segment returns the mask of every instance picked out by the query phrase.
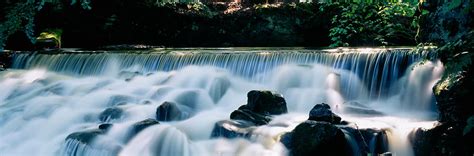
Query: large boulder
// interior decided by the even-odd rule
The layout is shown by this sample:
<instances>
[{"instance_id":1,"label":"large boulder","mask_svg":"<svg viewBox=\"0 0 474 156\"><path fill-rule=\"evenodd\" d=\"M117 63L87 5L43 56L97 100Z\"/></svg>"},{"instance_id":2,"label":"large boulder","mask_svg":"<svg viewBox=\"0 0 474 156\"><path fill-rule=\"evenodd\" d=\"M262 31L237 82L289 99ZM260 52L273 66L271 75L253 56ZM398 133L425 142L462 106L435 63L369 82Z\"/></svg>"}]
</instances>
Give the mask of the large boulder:
<instances>
[{"instance_id":1,"label":"large boulder","mask_svg":"<svg viewBox=\"0 0 474 156\"><path fill-rule=\"evenodd\" d=\"M248 91L247 98L248 98L247 103L247 108L252 111L258 113L266 115L277 115L287 113L287 108L285 99L279 94L269 91L261 91L253 90L249 92Z\"/></svg>"},{"instance_id":2,"label":"large boulder","mask_svg":"<svg viewBox=\"0 0 474 156\"><path fill-rule=\"evenodd\" d=\"M245 105L243 105L233 112L231 113L230 118L236 120L242 120L249 121L257 125L262 125L266 124L271 121L271 115L278 115L282 114L287 113L286 100L279 94L277 94L270 91L261 91L253 90L247 93L248 103Z\"/></svg>"},{"instance_id":3,"label":"large boulder","mask_svg":"<svg viewBox=\"0 0 474 156\"><path fill-rule=\"evenodd\" d=\"M156 111L156 119L159 121L177 121L186 119L190 117L191 115L191 109L185 106L181 106L173 102L171 102L166 101L158 107Z\"/></svg>"},{"instance_id":4,"label":"large boulder","mask_svg":"<svg viewBox=\"0 0 474 156\"><path fill-rule=\"evenodd\" d=\"M244 121L232 120L222 120L224 121L220 121L215 124L211 134L211 138L221 137L230 138L242 137L246 138L250 137L251 132L256 128L254 124L249 122Z\"/></svg>"},{"instance_id":5,"label":"large boulder","mask_svg":"<svg viewBox=\"0 0 474 156\"><path fill-rule=\"evenodd\" d=\"M290 150L291 155L299 156L314 155L349 155L352 153L345 148L348 147L343 131L337 127L327 122L323 122L307 120L296 127L293 131L282 136L281 142Z\"/></svg>"},{"instance_id":6,"label":"large boulder","mask_svg":"<svg viewBox=\"0 0 474 156\"><path fill-rule=\"evenodd\" d=\"M472 136L463 135L463 130L462 126L451 123L444 123L430 129L422 129L422 128L412 131L409 135L409 139L413 147L414 153L416 155L432 155L455 156L461 155L463 156L474 155L472 148L473 147L472 140L474 140Z\"/></svg>"},{"instance_id":7,"label":"large boulder","mask_svg":"<svg viewBox=\"0 0 474 156\"><path fill-rule=\"evenodd\" d=\"M308 120L319 121L323 121L335 124L340 124L341 122L341 118L337 115L332 112L330 107L328 104L322 103L320 104L316 104L310 111Z\"/></svg>"}]
</instances>

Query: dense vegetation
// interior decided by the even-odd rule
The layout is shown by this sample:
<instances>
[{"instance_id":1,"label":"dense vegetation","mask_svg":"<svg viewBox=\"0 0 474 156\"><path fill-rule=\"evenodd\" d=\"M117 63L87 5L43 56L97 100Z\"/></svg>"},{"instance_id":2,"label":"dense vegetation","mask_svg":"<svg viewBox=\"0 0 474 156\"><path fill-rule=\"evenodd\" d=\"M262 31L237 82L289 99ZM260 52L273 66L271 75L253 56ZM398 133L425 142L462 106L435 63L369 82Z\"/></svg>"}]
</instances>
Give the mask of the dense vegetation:
<instances>
[{"instance_id":1,"label":"dense vegetation","mask_svg":"<svg viewBox=\"0 0 474 156\"><path fill-rule=\"evenodd\" d=\"M106 45L129 44L141 44L178 47L183 46L310 46L315 47L338 46L370 46L415 45L416 25L414 13L416 8L414 3L397 3L383 2L360 3L356 1L349 3L337 2L327 3L241 4L230 3L208 4L191 2L187 3L156 3L156 1L141 1L116 0L112 1L79 1L83 3L68 2L44 3L44 1L12 4L5 8L6 14L5 18L0 20L2 24L0 40L1 47L6 45L8 49L32 49L34 45L26 46L29 40L33 42L42 33L55 34L49 30L61 30L61 37L64 47L96 47Z\"/></svg>"}]
</instances>

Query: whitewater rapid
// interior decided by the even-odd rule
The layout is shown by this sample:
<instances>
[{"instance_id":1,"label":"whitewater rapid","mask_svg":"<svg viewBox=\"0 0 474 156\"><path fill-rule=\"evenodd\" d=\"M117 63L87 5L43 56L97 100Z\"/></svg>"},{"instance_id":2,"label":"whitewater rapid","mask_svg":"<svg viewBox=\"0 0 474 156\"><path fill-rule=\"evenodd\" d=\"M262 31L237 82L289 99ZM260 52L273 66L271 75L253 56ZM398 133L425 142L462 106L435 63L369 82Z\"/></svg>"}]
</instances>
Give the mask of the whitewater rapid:
<instances>
[{"instance_id":1,"label":"whitewater rapid","mask_svg":"<svg viewBox=\"0 0 474 156\"><path fill-rule=\"evenodd\" d=\"M110 155L109 151L92 150L64 140L71 133L95 128L102 122L97 119L100 113L109 107L118 107L124 110L124 116L107 122L115 124L107 134L95 139L94 144L106 148L121 147L119 155L127 156L136 155L287 155L288 151L278 140L278 136L293 129L296 125L307 119L310 109L317 103L330 103L337 114L341 115L342 119L356 123L361 128L371 128L390 129L389 139L390 151L398 155L411 155L410 146L406 138L411 129L418 127L429 127L434 124L436 113L431 88L440 77L443 71L443 65L437 60L425 61L421 59L399 60L396 53L385 59L391 59L395 62L405 61L406 69L388 64L377 64L385 60L374 61L359 54L348 57L334 56L326 56L326 63L292 54L288 56L266 56L260 53L240 55L238 59L250 59L244 63L223 64L217 60L226 58L206 56L196 56L186 59L169 60L182 54L168 58L160 57L179 65L163 68L153 68L151 58L147 57L145 62L136 57L134 61L126 60L124 56L109 56L83 57L99 59L88 62L77 61L85 58L71 58L74 54L52 56L47 64L48 56L17 56L16 69L0 72L0 154L5 155L39 155L44 156L65 154L65 148L72 147L83 148L81 155ZM283 95L287 102L289 113L275 117L270 124L258 127L251 139L228 139L220 138L210 139L212 128L217 121L229 119L230 113L246 102L246 93L251 90L273 90ZM155 118L156 108L166 101L171 101L192 108L191 118L181 121L161 122L142 131L127 143L123 142L127 129L134 123L149 118ZM356 101L387 114L383 117L359 116L344 114L343 102ZM366 69L362 70L358 66L346 68L346 64L363 64ZM196 63L200 59L216 59L210 63ZM369 70L381 70L380 74ZM288 58L278 62L278 58ZM366 55L381 55L375 53ZM371 82L377 80L385 82Z\"/></svg>"}]
</instances>

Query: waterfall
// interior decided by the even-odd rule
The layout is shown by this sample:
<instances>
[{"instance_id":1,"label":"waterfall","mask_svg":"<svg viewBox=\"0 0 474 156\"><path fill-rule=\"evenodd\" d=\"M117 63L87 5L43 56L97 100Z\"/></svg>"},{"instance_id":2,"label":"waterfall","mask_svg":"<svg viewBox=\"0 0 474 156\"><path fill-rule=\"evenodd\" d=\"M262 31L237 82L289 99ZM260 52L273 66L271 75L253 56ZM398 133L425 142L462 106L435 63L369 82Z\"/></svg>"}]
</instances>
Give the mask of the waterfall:
<instances>
[{"instance_id":1,"label":"waterfall","mask_svg":"<svg viewBox=\"0 0 474 156\"><path fill-rule=\"evenodd\" d=\"M359 128L391 129L388 135L390 151L399 155L410 155L409 145L405 145L404 135L412 128L433 124L434 104L431 88L440 77L443 71L443 67L430 51L413 53L410 49L360 49L296 50L257 50L223 49L212 50L200 49L176 49L156 51L121 52L92 52L32 53L20 52L13 54L13 68L0 73L0 141L0 153L8 155L211 155L287 155L289 151L278 141L281 134L290 131L307 118L309 110L317 103L330 103L334 111L347 121L355 122ZM254 89L275 90L283 95L287 102L289 114L276 116L268 125L256 127L249 139L210 139L212 128L217 121L228 119L231 112L246 102L246 93ZM161 122L133 134L135 124L149 118L156 118L157 108L164 102L175 103L177 108L183 111L181 115L182 120ZM350 113L355 106L383 113L387 116L358 116ZM64 139L76 132L87 132L94 135L82 141ZM109 128L105 125L101 128L97 125L105 123L114 125ZM361 105L347 105L351 102L357 102ZM349 139L353 136L346 134Z\"/></svg>"}]
</instances>

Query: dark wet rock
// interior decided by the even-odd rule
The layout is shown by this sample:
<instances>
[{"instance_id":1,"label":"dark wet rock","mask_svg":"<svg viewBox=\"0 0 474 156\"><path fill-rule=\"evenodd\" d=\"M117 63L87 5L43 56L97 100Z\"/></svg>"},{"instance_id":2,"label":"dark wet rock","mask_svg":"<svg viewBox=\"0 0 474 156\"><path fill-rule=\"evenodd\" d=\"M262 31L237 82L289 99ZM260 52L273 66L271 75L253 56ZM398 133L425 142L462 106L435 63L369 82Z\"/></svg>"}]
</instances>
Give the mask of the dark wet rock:
<instances>
[{"instance_id":1,"label":"dark wet rock","mask_svg":"<svg viewBox=\"0 0 474 156\"><path fill-rule=\"evenodd\" d=\"M124 114L124 110L122 108L116 107L106 108L103 112L101 112L99 116L99 120L102 122L110 122L108 121L116 120L122 118L123 114Z\"/></svg>"},{"instance_id":2,"label":"dark wet rock","mask_svg":"<svg viewBox=\"0 0 474 156\"><path fill-rule=\"evenodd\" d=\"M335 124L340 124L341 122L341 118L337 115L332 112L330 106L327 104L324 103L320 104L316 104L310 111L308 120L319 121L323 121Z\"/></svg>"},{"instance_id":3,"label":"dark wet rock","mask_svg":"<svg viewBox=\"0 0 474 156\"><path fill-rule=\"evenodd\" d=\"M284 145L290 150L291 155L305 156L308 155L350 155L350 151L344 148L348 146L343 131L337 127L327 122L321 122L308 120L298 125L292 132L283 135L281 140Z\"/></svg>"},{"instance_id":4,"label":"dark wet rock","mask_svg":"<svg viewBox=\"0 0 474 156\"><path fill-rule=\"evenodd\" d=\"M150 126L157 124L159 124L159 121L158 121L154 119L148 119L141 121L134 124L133 124L132 128L133 126L133 132L136 133L137 133L141 131Z\"/></svg>"},{"instance_id":5,"label":"dark wet rock","mask_svg":"<svg viewBox=\"0 0 474 156\"><path fill-rule=\"evenodd\" d=\"M432 155L455 156L468 156L474 154L472 147L474 147L472 140L474 140L473 135L469 136L463 135L463 124L457 124L445 123L437 126L431 129L424 129L420 128L411 132L409 136L410 141L413 147L414 153L416 155Z\"/></svg>"},{"instance_id":6,"label":"dark wet rock","mask_svg":"<svg viewBox=\"0 0 474 156\"><path fill-rule=\"evenodd\" d=\"M386 131L387 130L373 129L359 129L359 131L363 137L365 142L368 145L369 151L367 151L373 155L378 155L389 151L388 137Z\"/></svg>"},{"instance_id":7,"label":"dark wet rock","mask_svg":"<svg viewBox=\"0 0 474 156\"><path fill-rule=\"evenodd\" d=\"M256 128L254 124L249 122L244 121L228 120L222 120L224 121L220 121L215 124L211 134L211 138L221 137L230 138L243 137L245 138L250 137L251 132Z\"/></svg>"},{"instance_id":8,"label":"dark wet rock","mask_svg":"<svg viewBox=\"0 0 474 156\"><path fill-rule=\"evenodd\" d=\"M94 153L100 153L106 155L117 155L120 150L122 146L115 142L109 142L105 144L104 143L100 143L93 141L97 138L101 137L105 137L106 132L114 125L110 124L101 124L97 129L83 130L85 131L75 132L67 136L65 140L65 147L60 151L61 155L69 155L73 156L77 155L78 156L82 155L87 152Z\"/></svg>"},{"instance_id":9,"label":"dark wet rock","mask_svg":"<svg viewBox=\"0 0 474 156\"><path fill-rule=\"evenodd\" d=\"M242 120L249 121L257 125L262 125L266 124L272 120L271 115L279 115L287 112L286 102L284 98L280 95L269 91L259 91L253 90L247 93L248 103L239 107L238 109L231 113L230 118L236 120Z\"/></svg>"},{"instance_id":10,"label":"dark wet rock","mask_svg":"<svg viewBox=\"0 0 474 156\"><path fill-rule=\"evenodd\" d=\"M186 119L190 117L191 115L191 109L186 107L187 106L181 106L173 102L170 102L166 101L157 108L156 113L156 119L159 121L177 121Z\"/></svg>"},{"instance_id":11,"label":"dark wet rock","mask_svg":"<svg viewBox=\"0 0 474 156\"><path fill-rule=\"evenodd\" d=\"M126 138L125 137L125 142L127 142L131 140L134 137L140 132L145 129L151 126L158 124L160 124L159 121L158 121L154 119L147 119L133 124Z\"/></svg>"},{"instance_id":12,"label":"dark wet rock","mask_svg":"<svg viewBox=\"0 0 474 156\"><path fill-rule=\"evenodd\" d=\"M98 128L101 130L103 130L108 131L113 125L114 124L106 123L104 124L100 124Z\"/></svg>"},{"instance_id":13,"label":"dark wet rock","mask_svg":"<svg viewBox=\"0 0 474 156\"><path fill-rule=\"evenodd\" d=\"M240 120L249 121L257 125L261 125L268 124L271 120L272 119L270 116L264 115L257 113L254 112L249 109L246 108L246 105L242 105L244 106L239 107L239 109L232 112L230 116L230 119L236 120Z\"/></svg>"},{"instance_id":14,"label":"dark wet rock","mask_svg":"<svg viewBox=\"0 0 474 156\"><path fill-rule=\"evenodd\" d=\"M351 149L350 152L351 154L349 155L366 155L370 152L368 142L367 144L366 139L362 134L362 132L358 129L353 127L347 126L338 126L338 128L339 128L345 133L346 137L351 144L347 144L350 146L346 147L347 148Z\"/></svg>"},{"instance_id":15,"label":"dark wet rock","mask_svg":"<svg viewBox=\"0 0 474 156\"><path fill-rule=\"evenodd\" d=\"M2 52L0 48L0 71L3 71L10 67L12 63L12 56L10 52Z\"/></svg>"},{"instance_id":16,"label":"dark wet rock","mask_svg":"<svg viewBox=\"0 0 474 156\"><path fill-rule=\"evenodd\" d=\"M374 110L364 105L357 102L353 102L347 102L343 104L344 108L343 107L343 112L347 114L361 115L366 116L366 115L371 116L380 116L384 115L382 112Z\"/></svg>"},{"instance_id":17,"label":"dark wet rock","mask_svg":"<svg viewBox=\"0 0 474 156\"><path fill-rule=\"evenodd\" d=\"M252 111L258 113L266 115L278 115L283 114L288 112L285 99L279 94L269 91L261 91L253 90L247 93L247 108Z\"/></svg>"},{"instance_id":18,"label":"dark wet rock","mask_svg":"<svg viewBox=\"0 0 474 156\"><path fill-rule=\"evenodd\" d=\"M105 134L112 125L113 124L100 124L98 128L81 131L72 133L67 136L65 140L70 140L70 139L78 141L84 144L89 144L98 136Z\"/></svg>"},{"instance_id":19,"label":"dark wet rock","mask_svg":"<svg viewBox=\"0 0 474 156\"><path fill-rule=\"evenodd\" d=\"M217 103L225 94L229 88L231 84L230 80L225 77L216 77L212 82L209 88L209 94L212 99L214 103Z\"/></svg>"}]
</instances>

